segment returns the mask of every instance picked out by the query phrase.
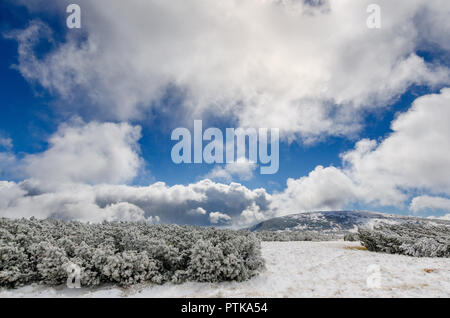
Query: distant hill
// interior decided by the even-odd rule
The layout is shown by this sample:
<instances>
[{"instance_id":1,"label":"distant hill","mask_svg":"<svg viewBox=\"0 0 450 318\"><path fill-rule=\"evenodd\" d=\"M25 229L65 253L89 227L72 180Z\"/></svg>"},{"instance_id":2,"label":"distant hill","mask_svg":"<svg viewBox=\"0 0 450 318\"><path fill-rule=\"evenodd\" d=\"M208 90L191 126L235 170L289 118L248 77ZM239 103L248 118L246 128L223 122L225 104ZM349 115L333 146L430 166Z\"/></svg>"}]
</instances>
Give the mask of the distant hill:
<instances>
[{"instance_id":1,"label":"distant hill","mask_svg":"<svg viewBox=\"0 0 450 318\"><path fill-rule=\"evenodd\" d=\"M310 212L284 216L270 219L255 225L249 229L252 231L309 231L331 233L355 232L359 226L366 226L371 227L380 223L389 223L393 224L407 222L419 222L445 224L450 225L450 221L433 219L427 219L374 212L358 211L330 211L328 212Z\"/></svg>"}]
</instances>

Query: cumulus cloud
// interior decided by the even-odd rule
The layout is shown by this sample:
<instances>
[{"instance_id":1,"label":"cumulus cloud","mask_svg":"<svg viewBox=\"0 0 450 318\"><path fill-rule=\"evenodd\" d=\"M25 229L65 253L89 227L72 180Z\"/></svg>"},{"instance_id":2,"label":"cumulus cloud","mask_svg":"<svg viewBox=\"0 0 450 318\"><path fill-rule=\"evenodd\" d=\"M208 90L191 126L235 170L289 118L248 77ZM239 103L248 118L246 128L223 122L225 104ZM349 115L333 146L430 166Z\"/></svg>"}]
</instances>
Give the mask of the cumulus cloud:
<instances>
[{"instance_id":1,"label":"cumulus cloud","mask_svg":"<svg viewBox=\"0 0 450 318\"><path fill-rule=\"evenodd\" d=\"M450 89L442 89L441 94L430 94L416 99L410 109L396 118L392 124L392 133L382 141L364 139L358 142L353 150L342 154L343 168L327 167L318 167L307 176L297 180L289 179L285 191L274 195L273 207L284 213L318 209L340 209L352 203L362 203L380 206L392 206L403 207L413 191L421 191L426 193L450 195L450 127L447 122L450 117ZM420 197L413 200L411 207L416 212L427 204L431 207L446 204L447 200L427 197Z\"/></svg>"},{"instance_id":2,"label":"cumulus cloud","mask_svg":"<svg viewBox=\"0 0 450 318\"><path fill-rule=\"evenodd\" d=\"M343 155L343 160L346 166L347 173L357 182L362 184L367 188L366 195L368 200L377 200L384 205L400 203L406 199L406 191L411 190L421 190L439 194L450 194L450 127L447 122L450 117L450 89L442 89L441 94L434 94L423 96L415 100L411 108L393 121L392 126L393 133L379 144L373 140L363 140L358 143L354 150Z\"/></svg>"},{"instance_id":3,"label":"cumulus cloud","mask_svg":"<svg viewBox=\"0 0 450 318\"><path fill-rule=\"evenodd\" d=\"M65 183L69 182L95 184L102 183L122 183L130 181L134 178L141 164L138 141L141 136L140 126L132 126L128 124L102 123L92 122L87 124L82 123L68 124L61 125L56 133L52 135L48 141L50 147L46 151L38 154L28 155L21 162L27 175L32 178L51 183Z\"/></svg>"},{"instance_id":4,"label":"cumulus cloud","mask_svg":"<svg viewBox=\"0 0 450 318\"><path fill-rule=\"evenodd\" d=\"M169 186L162 182L158 182L145 187L129 186L122 183L132 180L138 172L142 160L139 149L140 127L122 123L86 123L75 121L61 125L48 141L48 149L40 153L25 156L19 159L11 153L0 153L1 163L0 167L23 170L26 175L20 183L2 181L0 185L0 215L4 217L17 218L23 217L52 218L98 222L104 220L114 221L119 220L205 225L216 224L231 224L248 208L257 208L260 213L268 213L271 197L264 189L251 190L238 183L222 184L206 179L193 184ZM240 168L229 173L241 172ZM222 214L215 214L218 210Z\"/></svg>"},{"instance_id":5,"label":"cumulus cloud","mask_svg":"<svg viewBox=\"0 0 450 318\"><path fill-rule=\"evenodd\" d=\"M410 210L416 213L424 211L450 211L450 199L446 198L438 197L433 197L426 195L422 196L416 197L411 201Z\"/></svg>"},{"instance_id":6,"label":"cumulus cloud","mask_svg":"<svg viewBox=\"0 0 450 318\"><path fill-rule=\"evenodd\" d=\"M254 204L258 206L262 212L270 213L269 207L271 200L271 196L263 189L259 189L251 190L241 184L235 183L228 185L218 183L205 179L193 184L169 186L161 182L155 183L147 187L136 187L107 185L95 187L96 201L100 206L105 206L114 202L128 202L136 205L146 211L146 215L159 216L162 222L169 223L189 224L206 225L210 224L209 213L220 211L221 213L226 214L236 220L244 210L250 207Z\"/></svg>"},{"instance_id":7,"label":"cumulus cloud","mask_svg":"<svg viewBox=\"0 0 450 318\"><path fill-rule=\"evenodd\" d=\"M307 176L297 179L288 179L285 191L271 195L264 189L250 189L238 183L222 184L206 179L187 185L168 186L161 181L145 187L110 184L134 177L140 159L135 144L140 134L138 128L125 124L101 124L63 125L51 139L49 149L42 153L26 157L21 162L33 178L17 183L3 182L1 192L2 216L15 217L30 216L63 218L94 221L105 219L156 220L166 223L193 224L201 225L222 224L237 226L251 225L268 217L311 210L333 210L346 208L354 203L403 207L414 192L420 191L430 195L414 198L409 208L416 213L425 209L436 209L445 210L448 206L448 200L438 196L450 196L450 149L449 144L450 132L447 120L450 116L450 89L444 89L438 94L431 94L418 98L409 110L397 117L392 124L392 133L382 141L364 140L357 142L354 149L342 154L343 167L317 167ZM58 186L48 187L49 180ZM227 215L229 219L220 215Z\"/></svg>"},{"instance_id":8,"label":"cumulus cloud","mask_svg":"<svg viewBox=\"0 0 450 318\"><path fill-rule=\"evenodd\" d=\"M187 210L187 214L194 215L206 215L207 211L200 207L197 207L199 208L189 210L188 212Z\"/></svg>"},{"instance_id":9,"label":"cumulus cloud","mask_svg":"<svg viewBox=\"0 0 450 318\"><path fill-rule=\"evenodd\" d=\"M130 221L141 221L201 225L231 225L237 222L244 210L251 209L259 211L260 215L270 216L269 205L271 198L263 189L251 190L239 184L224 185L205 180L185 186L179 185L170 187L163 183L156 183L146 187L139 187L120 185L98 185L74 184L66 185L54 190L49 190L42 182L35 180L28 180L19 183L9 182L0 182L0 212L2 217L17 218L23 217L52 218L97 222L104 220L115 221L121 220ZM249 219L247 224L240 220L239 224L243 226L252 224L255 219ZM216 212L219 207L221 212Z\"/></svg>"},{"instance_id":10,"label":"cumulus cloud","mask_svg":"<svg viewBox=\"0 0 450 318\"><path fill-rule=\"evenodd\" d=\"M209 215L210 222L213 224L226 224L230 222L231 221L231 217L226 214L225 214L218 212L210 212Z\"/></svg>"},{"instance_id":11,"label":"cumulus cloud","mask_svg":"<svg viewBox=\"0 0 450 318\"><path fill-rule=\"evenodd\" d=\"M30 181L17 184L12 182L6 182L2 181L0 184L1 212L1 216L10 218L33 217L42 219L47 218L55 218L65 220L74 220L94 222L107 221L139 221L156 222L159 218L156 216L146 216L144 211L137 206L127 202L122 202L112 203L102 207L98 206L95 201L95 195L90 187L86 185L73 185L65 189L60 189L54 192L46 192L38 187L38 183L34 182L33 187L30 189Z\"/></svg>"},{"instance_id":12,"label":"cumulus cloud","mask_svg":"<svg viewBox=\"0 0 450 318\"><path fill-rule=\"evenodd\" d=\"M267 211L262 211L260 207L254 203L244 210L234 221L234 225L238 227L243 227L261 222L269 218L274 217L278 215L276 210L271 209Z\"/></svg>"},{"instance_id":13,"label":"cumulus cloud","mask_svg":"<svg viewBox=\"0 0 450 318\"><path fill-rule=\"evenodd\" d=\"M254 177L254 171L259 166L255 163L250 161L245 158L239 158L235 162L226 164L225 166L216 166L204 177L215 180L219 180L227 182L232 182L233 178L237 178L243 181L248 181Z\"/></svg>"},{"instance_id":14,"label":"cumulus cloud","mask_svg":"<svg viewBox=\"0 0 450 318\"><path fill-rule=\"evenodd\" d=\"M230 118L243 127L268 127L281 128L283 133L291 138L302 137L307 143L331 135L348 135L358 130L360 113L390 104L412 85L425 85L434 86L449 82L449 72L445 66L428 63L414 53L427 39L441 45L450 10L450 2L442 0L407 0L395 1L381 0L377 2L382 8L382 28L375 30L366 27L368 1L353 1L331 0L327 1L229 0L214 1L196 0L183 1L176 4L163 0L140 1L101 0L97 1L80 0L83 16L83 31L86 36L81 40L69 32L65 43L55 44L55 48L43 57L37 57L33 49L40 37L52 38L51 30L41 22L32 22L26 30L11 34L19 43L19 59L18 68L24 77L41 85L70 104L72 98L87 98L89 107L97 108L102 117L122 120L141 118L144 111L159 105L168 88L176 88L180 95L182 111L187 114L186 119L207 115ZM32 9L39 10L44 7L41 0L26 4ZM54 1L53 5L63 12L62 3ZM449 49L443 43L441 49Z\"/></svg>"},{"instance_id":15,"label":"cumulus cloud","mask_svg":"<svg viewBox=\"0 0 450 318\"><path fill-rule=\"evenodd\" d=\"M272 207L277 210L282 214L297 213L306 211L321 210L338 210L343 208L348 204L357 199L358 188L354 183L344 172L337 168L333 167L326 167L319 166L307 176L299 179L288 179L286 188L283 192L273 195L273 200Z\"/></svg>"}]
</instances>

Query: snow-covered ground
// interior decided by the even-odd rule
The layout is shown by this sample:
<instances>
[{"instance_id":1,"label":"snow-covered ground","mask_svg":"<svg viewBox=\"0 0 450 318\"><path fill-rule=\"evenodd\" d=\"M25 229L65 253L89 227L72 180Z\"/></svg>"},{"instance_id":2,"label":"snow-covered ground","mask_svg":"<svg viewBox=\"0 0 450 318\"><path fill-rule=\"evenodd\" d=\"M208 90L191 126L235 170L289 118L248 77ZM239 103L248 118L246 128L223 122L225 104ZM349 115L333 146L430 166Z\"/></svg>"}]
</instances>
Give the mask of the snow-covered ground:
<instances>
[{"instance_id":1,"label":"snow-covered ground","mask_svg":"<svg viewBox=\"0 0 450 318\"><path fill-rule=\"evenodd\" d=\"M187 283L180 285L146 286L137 286L127 289L122 289L115 287L106 287L94 289L85 289L51 288L39 286L30 286L12 290L0 290L0 297L450 297L450 259L426 258L416 258L404 256L375 253L357 249L359 243L337 242L265 242L263 246L263 255L267 262L267 270L251 280L243 283L219 283L215 284ZM375 282L381 277L379 288L369 288L366 281ZM380 270L378 275L376 269Z\"/></svg>"}]
</instances>

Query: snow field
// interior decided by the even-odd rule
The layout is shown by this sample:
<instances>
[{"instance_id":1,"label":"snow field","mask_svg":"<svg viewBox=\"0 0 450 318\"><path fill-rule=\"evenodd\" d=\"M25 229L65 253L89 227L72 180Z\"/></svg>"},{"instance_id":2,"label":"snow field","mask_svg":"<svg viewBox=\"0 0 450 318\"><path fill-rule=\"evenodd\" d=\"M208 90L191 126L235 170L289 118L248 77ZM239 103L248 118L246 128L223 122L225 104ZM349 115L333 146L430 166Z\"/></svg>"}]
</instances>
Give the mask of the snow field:
<instances>
[{"instance_id":1,"label":"snow field","mask_svg":"<svg viewBox=\"0 0 450 318\"><path fill-rule=\"evenodd\" d=\"M202 283L166 284L161 286L139 285L126 289L110 286L86 289L69 289L65 287L53 288L35 285L12 290L0 290L0 297L450 297L450 258L420 258L371 252L360 249L360 244L351 242L262 242L262 253L266 261L266 270L256 277L246 282ZM374 275L373 266L379 265L380 288L370 288L367 284L367 279Z\"/></svg>"}]
</instances>

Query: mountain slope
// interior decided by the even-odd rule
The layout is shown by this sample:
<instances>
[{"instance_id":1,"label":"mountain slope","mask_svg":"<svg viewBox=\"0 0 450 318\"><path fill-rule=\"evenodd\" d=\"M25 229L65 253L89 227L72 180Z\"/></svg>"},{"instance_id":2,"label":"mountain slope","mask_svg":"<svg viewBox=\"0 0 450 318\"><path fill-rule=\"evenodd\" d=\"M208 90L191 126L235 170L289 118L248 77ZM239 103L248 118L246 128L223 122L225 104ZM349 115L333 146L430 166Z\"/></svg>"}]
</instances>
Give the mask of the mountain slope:
<instances>
[{"instance_id":1,"label":"mountain slope","mask_svg":"<svg viewBox=\"0 0 450 318\"><path fill-rule=\"evenodd\" d=\"M251 231L312 231L334 233L354 231L360 226L367 226L371 227L380 223L389 223L420 222L446 224L450 225L450 221L431 219L427 219L374 212L358 211L330 211L328 212L310 212L291 215L270 219L262 222L250 228Z\"/></svg>"}]
</instances>

